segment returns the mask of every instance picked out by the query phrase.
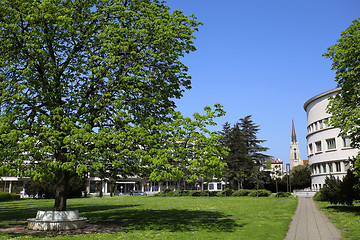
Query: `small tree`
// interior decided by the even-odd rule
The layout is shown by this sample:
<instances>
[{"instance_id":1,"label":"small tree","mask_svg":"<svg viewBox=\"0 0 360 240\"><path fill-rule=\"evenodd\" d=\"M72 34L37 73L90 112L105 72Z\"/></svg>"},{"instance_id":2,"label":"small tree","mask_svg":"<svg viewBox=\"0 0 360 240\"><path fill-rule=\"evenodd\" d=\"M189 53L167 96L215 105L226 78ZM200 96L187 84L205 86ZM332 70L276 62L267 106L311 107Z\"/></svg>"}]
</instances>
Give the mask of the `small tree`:
<instances>
[{"instance_id":1,"label":"small tree","mask_svg":"<svg viewBox=\"0 0 360 240\"><path fill-rule=\"evenodd\" d=\"M272 174L272 178L275 180L276 192L277 194L279 189L278 186L278 182L281 178L282 174L281 167L279 165L275 165L275 166L271 173Z\"/></svg>"},{"instance_id":2,"label":"small tree","mask_svg":"<svg viewBox=\"0 0 360 240\"><path fill-rule=\"evenodd\" d=\"M291 184L293 189L301 189L306 188L311 186L311 179L310 175L311 175L310 167L308 166L302 165L298 165L291 169L290 178L291 176Z\"/></svg>"},{"instance_id":3,"label":"small tree","mask_svg":"<svg viewBox=\"0 0 360 240\"><path fill-rule=\"evenodd\" d=\"M330 177L326 177L324 187L320 190L321 196L321 200L328 201L333 204L341 204L352 205L354 200L359 198L360 190L354 190L354 184L358 181L351 170L348 170L347 174L343 180L336 178L332 175Z\"/></svg>"}]
</instances>

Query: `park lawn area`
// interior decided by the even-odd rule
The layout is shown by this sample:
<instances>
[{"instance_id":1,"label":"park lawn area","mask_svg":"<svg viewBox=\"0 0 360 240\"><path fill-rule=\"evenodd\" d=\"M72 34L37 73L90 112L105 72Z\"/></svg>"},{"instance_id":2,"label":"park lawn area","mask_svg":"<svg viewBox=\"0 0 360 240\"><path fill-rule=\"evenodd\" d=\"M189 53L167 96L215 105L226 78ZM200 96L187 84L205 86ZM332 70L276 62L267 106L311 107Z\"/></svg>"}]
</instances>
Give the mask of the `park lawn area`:
<instances>
[{"instance_id":1,"label":"park lawn area","mask_svg":"<svg viewBox=\"0 0 360 240\"><path fill-rule=\"evenodd\" d=\"M266 197L262 198L248 197L170 197L118 196L114 197L69 199L67 205L69 209L78 209L81 217L87 217L90 224L118 226L118 230L109 233L91 234L86 234L86 239L277 239L281 240L285 238L288 228L297 205L297 199L292 197L284 198ZM37 210L52 210L54 200L39 199L41 200L28 199L4 202L0 202L0 229L10 224L26 224L24 221L28 218L35 218ZM83 239L85 235L53 235L49 234L35 235L4 234L0 232L0 239Z\"/></svg>"},{"instance_id":2,"label":"park lawn area","mask_svg":"<svg viewBox=\"0 0 360 240\"><path fill-rule=\"evenodd\" d=\"M356 240L360 239L360 201L356 201L353 206L339 205L332 204L328 202L316 202L318 205L320 210L324 211L330 220L341 232L342 236L346 239L352 239Z\"/></svg>"}]
</instances>

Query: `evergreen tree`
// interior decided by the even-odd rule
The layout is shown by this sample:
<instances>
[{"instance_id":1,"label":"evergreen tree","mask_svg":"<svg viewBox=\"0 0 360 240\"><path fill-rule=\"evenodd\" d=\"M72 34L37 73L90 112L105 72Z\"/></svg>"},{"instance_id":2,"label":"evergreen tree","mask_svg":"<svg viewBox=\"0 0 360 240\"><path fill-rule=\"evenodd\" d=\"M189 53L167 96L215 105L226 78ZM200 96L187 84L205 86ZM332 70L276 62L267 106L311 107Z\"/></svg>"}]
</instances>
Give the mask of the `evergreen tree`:
<instances>
[{"instance_id":1,"label":"evergreen tree","mask_svg":"<svg viewBox=\"0 0 360 240\"><path fill-rule=\"evenodd\" d=\"M250 188L255 183L259 183L259 180L262 179L263 175L261 171L264 167L266 160L269 157L261 152L268 150L260 145L265 140L259 140L256 135L259 130L259 126L255 125L251 119L251 114L242 119L231 128L228 122L223 125L222 133L224 137L223 143L229 150L229 155L223 159L227 163L227 167L224 168L224 175L230 183L231 188L241 189L245 187Z\"/></svg>"},{"instance_id":2,"label":"evergreen tree","mask_svg":"<svg viewBox=\"0 0 360 240\"><path fill-rule=\"evenodd\" d=\"M311 186L311 179L310 175L311 175L310 167L308 166L302 165L298 165L291 169L291 180L292 188L295 189L301 189L306 188Z\"/></svg>"}]
</instances>

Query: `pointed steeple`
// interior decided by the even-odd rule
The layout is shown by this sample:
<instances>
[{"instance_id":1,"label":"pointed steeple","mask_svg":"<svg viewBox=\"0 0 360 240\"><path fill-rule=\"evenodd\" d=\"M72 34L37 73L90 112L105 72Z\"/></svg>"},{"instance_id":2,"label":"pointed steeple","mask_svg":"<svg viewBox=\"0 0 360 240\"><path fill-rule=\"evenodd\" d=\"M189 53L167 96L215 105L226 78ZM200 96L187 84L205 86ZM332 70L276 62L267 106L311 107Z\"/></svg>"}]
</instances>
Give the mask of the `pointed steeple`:
<instances>
[{"instance_id":1,"label":"pointed steeple","mask_svg":"<svg viewBox=\"0 0 360 240\"><path fill-rule=\"evenodd\" d=\"M295 130L294 123L293 119L292 122L292 141L293 143L297 142Z\"/></svg>"}]
</instances>

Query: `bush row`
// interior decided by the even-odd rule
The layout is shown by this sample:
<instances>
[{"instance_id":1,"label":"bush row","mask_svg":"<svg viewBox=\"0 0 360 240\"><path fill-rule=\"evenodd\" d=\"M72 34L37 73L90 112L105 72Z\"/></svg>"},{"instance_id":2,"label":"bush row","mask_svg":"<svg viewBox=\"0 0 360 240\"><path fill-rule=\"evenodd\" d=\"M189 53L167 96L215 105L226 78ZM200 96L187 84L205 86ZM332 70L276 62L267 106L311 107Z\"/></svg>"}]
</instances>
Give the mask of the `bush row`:
<instances>
[{"instance_id":1,"label":"bush row","mask_svg":"<svg viewBox=\"0 0 360 240\"><path fill-rule=\"evenodd\" d=\"M266 197L270 196L272 192L264 189L256 190L243 189L235 191L228 189L223 190L225 191L210 191L206 190L202 191L190 190L175 190L166 189L166 190L156 194L155 196L162 197L167 197L186 196L207 197L214 197L214 196L218 197L237 196ZM284 196L279 196L282 197L286 197Z\"/></svg>"},{"instance_id":2,"label":"bush row","mask_svg":"<svg viewBox=\"0 0 360 240\"><path fill-rule=\"evenodd\" d=\"M3 201L15 200L20 199L20 196L14 193L8 193L0 191L0 202Z\"/></svg>"}]
</instances>

